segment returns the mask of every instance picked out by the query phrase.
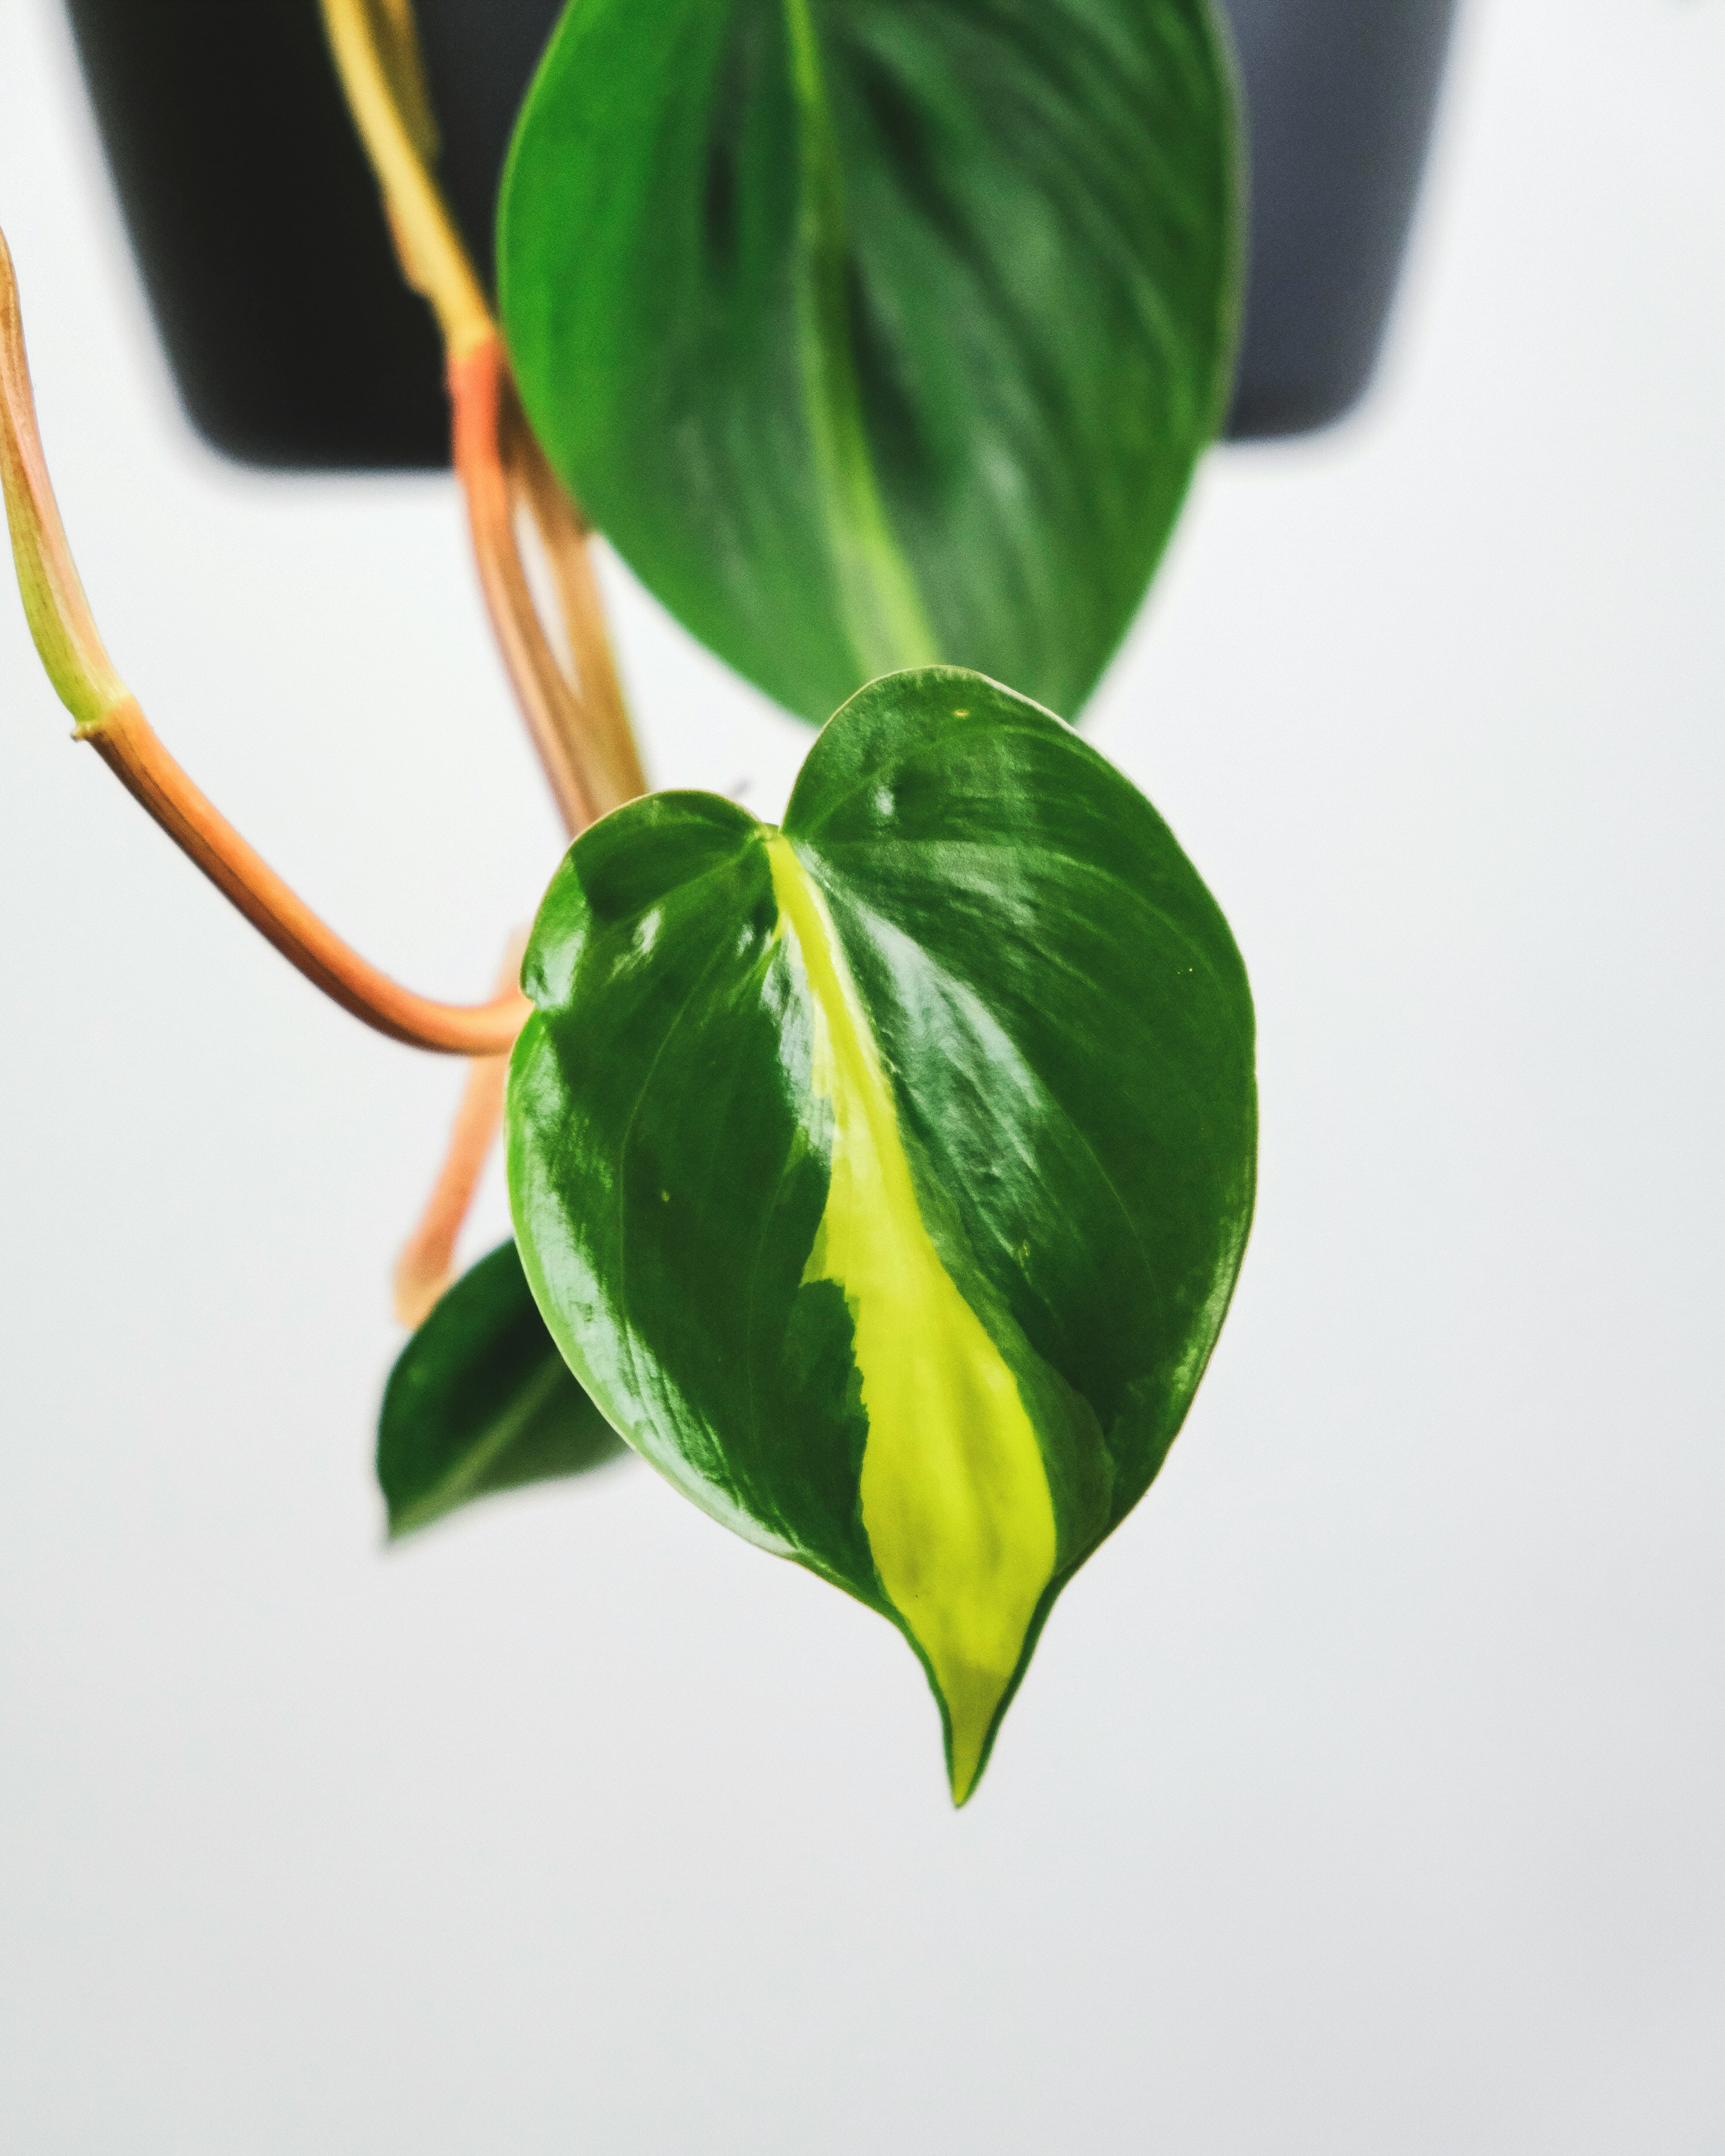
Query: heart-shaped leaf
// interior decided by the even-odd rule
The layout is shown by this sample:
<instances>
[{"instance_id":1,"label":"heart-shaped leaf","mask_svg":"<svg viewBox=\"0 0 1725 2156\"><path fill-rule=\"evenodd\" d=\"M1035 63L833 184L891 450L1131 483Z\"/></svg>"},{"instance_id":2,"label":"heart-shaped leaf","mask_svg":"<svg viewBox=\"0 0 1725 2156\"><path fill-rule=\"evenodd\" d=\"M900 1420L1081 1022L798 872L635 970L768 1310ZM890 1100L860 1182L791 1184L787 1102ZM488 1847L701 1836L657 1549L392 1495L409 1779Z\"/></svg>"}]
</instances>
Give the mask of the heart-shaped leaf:
<instances>
[{"instance_id":1,"label":"heart-shaped leaf","mask_svg":"<svg viewBox=\"0 0 1725 2156\"><path fill-rule=\"evenodd\" d=\"M1222 916L1159 817L1132 786L1058 719L978 676L935 668L875 683L832 720L807 759L781 830L704 793L660 794L608 816L572 847L542 906L522 978L536 1007L513 1057L509 1111L511 1200L528 1278L563 1353L615 1426L678 1487L737 1532L834 1581L894 1621L923 1661L942 1708L954 1796L967 1797L1056 1592L1147 1488L1179 1427L1222 1323L1250 1225L1256 1152L1252 1008L1242 965Z\"/></svg>"},{"instance_id":2,"label":"heart-shaped leaf","mask_svg":"<svg viewBox=\"0 0 1725 2156\"><path fill-rule=\"evenodd\" d=\"M1139 603L1229 389L1239 255L1231 80L1208 0L578 0L567 11L522 111L500 210L500 299L512 360L533 425L565 480L644 581L700 638L793 710L819 721L870 676L938 659L980 669L1070 716L1081 709Z\"/></svg>"},{"instance_id":3,"label":"heart-shaped leaf","mask_svg":"<svg viewBox=\"0 0 1725 2156\"><path fill-rule=\"evenodd\" d=\"M625 1455L625 1448L572 1373L543 1324L512 1242L491 1252L446 1291L403 1350L386 1388L378 1432L377 1469L393 1539L426 1526L477 1498L537 1481L584 1473Z\"/></svg>"}]
</instances>

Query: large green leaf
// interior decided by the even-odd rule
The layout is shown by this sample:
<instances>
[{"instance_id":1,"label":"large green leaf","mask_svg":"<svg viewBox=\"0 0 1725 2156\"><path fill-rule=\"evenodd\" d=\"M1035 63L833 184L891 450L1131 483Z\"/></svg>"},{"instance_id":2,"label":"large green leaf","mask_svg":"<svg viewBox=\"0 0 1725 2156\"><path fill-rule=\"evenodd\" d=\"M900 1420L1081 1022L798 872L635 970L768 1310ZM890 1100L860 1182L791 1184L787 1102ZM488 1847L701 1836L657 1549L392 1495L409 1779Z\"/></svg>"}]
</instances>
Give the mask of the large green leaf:
<instances>
[{"instance_id":1,"label":"large green leaf","mask_svg":"<svg viewBox=\"0 0 1725 2156\"><path fill-rule=\"evenodd\" d=\"M621 1442L569 1370L539 1315L513 1243L491 1252L446 1291L404 1348L391 1375L380 1416L377 1466L393 1538L424 1527L476 1498L536 1481L583 1473L625 1454Z\"/></svg>"},{"instance_id":2,"label":"large green leaf","mask_svg":"<svg viewBox=\"0 0 1725 2156\"><path fill-rule=\"evenodd\" d=\"M1231 80L1208 0L575 0L563 18L523 110L501 199L498 255L504 326L529 414L562 476L644 580L701 639L792 709L819 721L870 676L938 659L978 668L1075 716L1145 592L1200 451L1218 427L1230 371L1239 255Z\"/></svg>"},{"instance_id":3,"label":"large green leaf","mask_svg":"<svg viewBox=\"0 0 1725 2156\"><path fill-rule=\"evenodd\" d=\"M781 831L708 794L662 793L614 813L577 840L551 886L531 941L523 981L536 1006L512 1060L509 1106L511 1194L527 1276L562 1351L614 1425L677 1486L737 1532L838 1584L897 1624L924 1662L942 1708L954 1796L968 1795L1046 1613L1064 1583L1148 1487L1180 1425L1221 1326L1249 1228L1256 1151L1252 1009L1244 969L1221 914L1154 809L1103 758L1045 711L977 676L936 668L875 682L829 722L804 765Z\"/></svg>"}]
</instances>

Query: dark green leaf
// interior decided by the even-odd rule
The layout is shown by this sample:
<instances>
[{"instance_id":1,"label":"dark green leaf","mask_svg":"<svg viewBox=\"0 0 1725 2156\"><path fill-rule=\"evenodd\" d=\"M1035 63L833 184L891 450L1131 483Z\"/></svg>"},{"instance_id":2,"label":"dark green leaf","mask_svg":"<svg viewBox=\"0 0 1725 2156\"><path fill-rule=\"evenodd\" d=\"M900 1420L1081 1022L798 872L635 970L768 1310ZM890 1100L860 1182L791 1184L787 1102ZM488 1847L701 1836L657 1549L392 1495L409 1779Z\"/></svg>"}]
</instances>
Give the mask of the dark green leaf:
<instances>
[{"instance_id":1,"label":"dark green leaf","mask_svg":"<svg viewBox=\"0 0 1725 2156\"><path fill-rule=\"evenodd\" d=\"M581 1474L621 1455L626 1449L571 1373L545 1327L511 1242L490 1253L445 1293L402 1352L386 1389L379 1426L377 1466L393 1538L424 1527L477 1498L536 1481Z\"/></svg>"},{"instance_id":2,"label":"dark green leaf","mask_svg":"<svg viewBox=\"0 0 1725 2156\"><path fill-rule=\"evenodd\" d=\"M980 669L1070 716L1081 707L1138 604L1226 395L1236 309L1237 213L1230 80L1207 0L580 0L566 13L523 112L501 201L499 255L503 321L527 410L562 476L645 583L699 637L792 709L818 721L870 676L938 659Z\"/></svg>"},{"instance_id":3,"label":"dark green leaf","mask_svg":"<svg viewBox=\"0 0 1725 2156\"><path fill-rule=\"evenodd\" d=\"M536 1008L514 1055L509 1106L511 1199L525 1265L558 1344L619 1430L695 1502L747 1537L839 1584L897 1624L926 1665L942 1707L954 1794L968 1795L1055 1594L1150 1485L1182 1421L1220 1328L1249 1229L1256 1156L1252 1010L1245 973L1223 917L1154 809L1058 719L977 676L937 668L876 682L834 718L807 760L780 833L708 794L653 796L609 816L577 841L548 891L523 974Z\"/></svg>"}]
</instances>

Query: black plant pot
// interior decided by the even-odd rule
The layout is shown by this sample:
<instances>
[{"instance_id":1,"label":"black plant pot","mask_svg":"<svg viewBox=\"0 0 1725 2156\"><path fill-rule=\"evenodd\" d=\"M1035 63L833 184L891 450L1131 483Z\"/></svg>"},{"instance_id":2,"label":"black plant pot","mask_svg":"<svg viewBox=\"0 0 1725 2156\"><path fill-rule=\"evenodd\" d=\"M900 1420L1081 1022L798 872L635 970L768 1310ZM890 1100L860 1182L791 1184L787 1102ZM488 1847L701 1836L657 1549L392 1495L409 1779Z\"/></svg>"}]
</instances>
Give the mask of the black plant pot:
<instances>
[{"instance_id":1,"label":"black plant pot","mask_svg":"<svg viewBox=\"0 0 1725 2156\"><path fill-rule=\"evenodd\" d=\"M1224 0L1232 22L1244 85L1251 164L1250 254L1242 346L1229 432L1238 439L1308 431L1343 416L1367 388L1382 344L1425 160L1455 0Z\"/></svg>"},{"instance_id":2,"label":"black plant pot","mask_svg":"<svg viewBox=\"0 0 1725 2156\"><path fill-rule=\"evenodd\" d=\"M426 308L399 280L372 181L342 104L315 0L67 0L84 71L160 333L192 422L214 447L253 465L302 469L429 468L448 461L440 351ZM1238 438L1299 432L1339 417L1364 389L1382 339L1429 136L1455 0L1225 0L1240 52L1252 153L1252 241L1243 347L1230 432ZM444 143L442 172L459 220L489 271L495 191L515 114L563 0L418 0L417 13Z\"/></svg>"}]
</instances>

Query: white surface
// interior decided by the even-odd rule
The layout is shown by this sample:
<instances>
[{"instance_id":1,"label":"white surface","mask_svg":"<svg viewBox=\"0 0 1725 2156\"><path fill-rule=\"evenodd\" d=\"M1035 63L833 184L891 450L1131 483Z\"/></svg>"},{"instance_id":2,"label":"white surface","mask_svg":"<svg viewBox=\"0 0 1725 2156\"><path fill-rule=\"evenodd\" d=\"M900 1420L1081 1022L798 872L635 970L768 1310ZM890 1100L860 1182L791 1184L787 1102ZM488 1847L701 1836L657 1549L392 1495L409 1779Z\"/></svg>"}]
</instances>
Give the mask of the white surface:
<instances>
[{"instance_id":1,"label":"white surface","mask_svg":"<svg viewBox=\"0 0 1725 2156\"><path fill-rule=\"evenodd\" d=\"M730 1540L640 1471L490 1507L386 1558L367 1470L372 1408L393 1345L383 1282L442 1137L457 1078L324 1009L162 843L66 728L0 592L0 2146L21 2156L389 2156L1169 2151L1169 2156L1713 2156L1725 2147L1725 1566L1721 1563L1721 778L1725 768L1725 8L1639 0L1475 0L1392 363L1368 418L1320 444L1214 459L1156 600L1097 707L1094 733L1154 794L1229 911L1253 972L1263 1031L1264 1172L1259 1227L1220 1356L1161 1486L1063 1602L973 1810L945 1806L934 1715L903 1646L837 1594ZM248 832L367 949L425 987L477 992L553 861L557 839L487 650L446 484L262 482L217 466L183 433L146 331L50 0L0 0L0 214L18 254L50 457L108 641L165 735ZM661 775L781 798L804 742L614 580L627 666Z\"/></svg>"}]
</instances>

